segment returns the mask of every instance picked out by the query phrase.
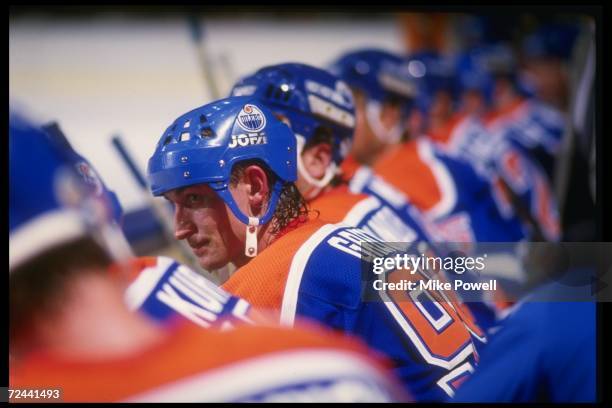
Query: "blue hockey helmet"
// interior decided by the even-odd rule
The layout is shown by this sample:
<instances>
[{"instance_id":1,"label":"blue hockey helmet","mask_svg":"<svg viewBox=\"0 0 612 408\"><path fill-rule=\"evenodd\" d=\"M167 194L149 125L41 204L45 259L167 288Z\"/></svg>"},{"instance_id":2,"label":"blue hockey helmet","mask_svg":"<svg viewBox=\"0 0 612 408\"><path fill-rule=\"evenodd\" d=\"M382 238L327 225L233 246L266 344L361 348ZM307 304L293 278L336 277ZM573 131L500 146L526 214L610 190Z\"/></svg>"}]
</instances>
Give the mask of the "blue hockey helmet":
<instances>
[{"instance_id":1,"label":"blue hockey helmet","mask_svg":"<svg viewBox=\"0 0 612 408\"><path fill-rule=\"evenodd\" d=\"M235 84L231 92L232 96L241 96L250 95L258 98L265 102L275 113L279 113L288 119L291 127L295 134L302 137L306 143L312 139L318 129L325 128L330 131L333 138L333 160L338 166L346 156L351 145L355 124L355 116L352 92L346 83L325 70L299 63L285 63L265 67L260 69L254 74L244 77Z\"/></svg>"},{"instance_id":2,"label":"blue hockey helmet","mask_svg":"<svg viewBox=\"0 0 612 408\"><path fill-rule=\"evenodd\" d=\"M274 115L261 101L252 97L231 97L212 102L181 115L163 133L152 156L149 160L147 171L152 192L156 197L175 189L200 184L206 184L215 191L242 223L252 226L266 224L273 216L283 185L288 182L293 182L297 179L296 154L296 139L290 128L278 119ZM229 189L231 171L236 163L255 159L264 163L276 176L266 212L261 218L247 216L240 210ZM251 228L247 228L247 241L246 256L256 256L256 235L250 234Z\"/></svg>"},{"instance_id":3,"label":"blue hockey helmet","mask_svg":"<svg viewBox=\"0 0 612 408\"><path fill-rule=\"evenodd\" d=\"M9 120L9 267L12 271L27 261L52 248L82 237L92 237L116 259L121 259L129 256L129 248L121 246L125 241L115 239L119 231L110 221L110 210L103 201L91 194L81 178L74 169L62 148L48 138L41 129L22 117L11 113Z\"/></svg>"},{"instance_id":4,"label":"blue hockey helmet","mask_svg":"<svg viewBox=\"0 0 612 408\"><path fill-rule=\"evenodd\" d=\"M109 189L90 162L77 152L72 146L57 123L53 122L42 127L46 133L54 142L65 150L65 154L68 160L71 161L78 174L82 177L86 187L90 190L91 193L107 201L112 212L112 216L114 220L118 225L122 225L123 209L117 195L113 190Z\"/></svg>"},{"instance_id":5,"label":"blue hockey helmet","mask_svg":"<svg viewBox=\"0 0 612 408\"><path fill-rule=\"evenodd\" d=\"M403 121L398 122L390 129L383 125L381 119L382 104L390 100L398 103L404 118L408 115L412 109L417 95L417 86L403 58L390 52L380 49L367 48L352 51L344 54L330 65L330 71L341 78L352 87L365 93L367 99L365 113L370 127L379 140L388 144L393 144L400 141L405 129Z\"/></svg>"},{"instance_id":6,"label":"blue hockey helmet","mask_svg":"<svg viewBox=\"0 0 612 408\"><path fill-rule=\"evenodd\" d=\"M439 92L443 91L449 94L454 103L457 101L457 84L454 74L452 61L443 57L436 52L430 51L425 51L410 55L405 60L406 68L414 79L417 89L416 104L419 109L424 112L428 112L435 96Z\"/></svg>"},{"instance_id":7,"label":"blue hockey helmet","mask_svg":"<svg viewBox=\"0 0 612 408\"><path fill-rule=\"evenodd\" d=\"M505 76L511 79L515 77L517 70L517 65L513 54L510 48L500 43L496 44L487 44L472 48L458 55L455 60L455 72L457 76L458 91L463 92L471 90L479 91L484 97L487 104L491 104L494 86L495 77L501 75Z\"/></svg>"},{"instance_id":8,"label":"blue hockey helmet","mask_svg":"<svg viewBox=\"0 0 612 408\"><path fill-rule=\"evenodd\" d=\"M344 54L330 65L330 71L341 78L352 87L360 89L365 92L368 98L381 103L390 98L397 98L401 100L405 109L410 109L417 92L413 77L407 68L403 58L386 50L373 48L367 48L352 51Z\"/></svg>"},{"instance_id":9,"label":"blue hockey helmet","mask_svg":"<svg viewBox=\"0 0 612 408\"><path fill-rule=\"evenodd\" d=\"M525 38L522 45L523 53L526 58L557 58L566 61L570 59L574 46L574 44L579 35L580 31L578 25L574 24L557 22L554 22L541 25L535 32Z\"/></svg>"}]
</instances>

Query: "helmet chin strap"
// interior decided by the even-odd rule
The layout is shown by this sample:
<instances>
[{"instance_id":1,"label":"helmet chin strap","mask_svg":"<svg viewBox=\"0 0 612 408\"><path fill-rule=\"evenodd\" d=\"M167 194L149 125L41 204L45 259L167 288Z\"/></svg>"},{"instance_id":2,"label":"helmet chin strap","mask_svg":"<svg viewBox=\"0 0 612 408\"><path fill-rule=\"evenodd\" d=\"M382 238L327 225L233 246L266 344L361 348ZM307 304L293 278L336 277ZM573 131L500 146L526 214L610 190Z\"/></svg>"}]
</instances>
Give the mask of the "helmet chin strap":
<instances>
[{"instance_id":1,"label":"helmet chin strap","mask_svg":"<svg viewBox=\"0 0 612 408\"><path fill-rule=\"evenodd\" d=\"M245 251L245 255L249 257L254 257L257 255L258 245L257 233L259 224L259 218L255 217L248 217L249 221L246 228Z\"/></svg>"},{"instance_id":2,"label":"helmet chin strap","mask_svg":"<svg viewBox=\"0 0 612 408\"><path fill-rule=\"evenodd\" d=\"M331 181L338 171L338 168L335 162L331 162L326 169L324 175L321 179L317 179L311 176L303 163L302 154L306 142L303 136L296 134L297 146L297 167L299 175L309 184L308 190L302 193L302 194L306 200L311 200L318 196L321 192Z\"/></svg>"},{"instance_id":3,"label":"helmet chin strap","mask_svg":"<svg viewBox=\"0 0 612 408\"><path fill-rule=\"evenodd\" d=\"M402 125L398 123L390 129L386 128L381 121L381 116L382 106L379 102L373 101L368 101L366 105L366 116L370 127L379 140L387 144L395 144L400 142L404 129Z\"/></svg>"},{"instance_id":4,"label":"helmet chin strap","mask_svg":"<svg viewBox=\"0 0 612 408\"><path fill-rule=\"evenodd\" d=\"M216 191L230 208L233 213L242 223L246 224L245 253L246 257L255 257L258 253L258 240L257 235L259 226L264 225L269 222L274 214L279 199L283 184L280 180L276 180L272 190L266 213L261 217L254 217L245 215L239 208L227 186Z\"/></svg>"}]
</instances>

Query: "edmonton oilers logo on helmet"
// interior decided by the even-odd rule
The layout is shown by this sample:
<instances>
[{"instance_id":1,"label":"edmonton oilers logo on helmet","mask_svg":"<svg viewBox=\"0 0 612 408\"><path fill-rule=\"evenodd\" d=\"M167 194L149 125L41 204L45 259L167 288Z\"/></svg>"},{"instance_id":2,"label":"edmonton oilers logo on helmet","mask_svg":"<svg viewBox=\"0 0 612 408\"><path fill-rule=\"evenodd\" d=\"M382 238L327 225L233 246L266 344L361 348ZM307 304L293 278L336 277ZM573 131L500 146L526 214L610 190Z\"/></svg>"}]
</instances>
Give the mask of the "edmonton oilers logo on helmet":
<instances>
[{"instance_id":1,"label":"edmonton oilers logo on helmet","mask_svg":"<svg viewBox=\"0 0 612 408\"><path fill-rule=\"evenodd\" d=\"M243 107L243 108L239 114L237 121L239 126L243 129L248 132L257 132L263 129L266 124L266 120L264 115L258 107L254 105L248 104Z\"/></svg>"},{"instance_id":2,"label":"edmonton oilers logo on helmet","mask_svg":"<svg viewBox=\"0 0 612 408\"><path fill-rule=\"evenodd\" d=\"M78 161L75 165L77 171L81 176L87 185L88 185L92 188L95 195L100 195L103 190L103 186L101 181L99 177L95 171L87 162L83 161Z\"/></svg>"}]
</instances>

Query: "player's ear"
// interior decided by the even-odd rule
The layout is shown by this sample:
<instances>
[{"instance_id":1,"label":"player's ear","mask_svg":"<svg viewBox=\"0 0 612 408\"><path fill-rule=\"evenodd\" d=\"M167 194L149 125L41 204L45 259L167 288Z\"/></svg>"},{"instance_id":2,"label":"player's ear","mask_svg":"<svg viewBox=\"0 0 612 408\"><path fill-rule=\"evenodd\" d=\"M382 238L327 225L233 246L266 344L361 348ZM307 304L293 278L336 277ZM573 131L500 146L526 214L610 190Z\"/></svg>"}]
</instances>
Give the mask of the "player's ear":
<instances>
[{"instance_id":1,"label":"player's ear","mask_svg":"<svg viewBox=\"0 0 612 408\"><path fill-rule=\"evenodd\" d=\"M320 179L324 177L328 168L332 161L332 146L328 143L319 143L306 149L302 153L302 162L309 175L316 179Z\"/></svg>"},{"instance_id":2,"label":"player's ear","mask_svg":"<svg viewBox=\"0 0 612 408\"><path fill-rule=\"evenodd\" d=\"M261 215L261 213L270 191L268 177L265 171L259 165L250 165L244 169L242 180L245 185L245 190L247 194L248 203L252 215L255 216Z\"/></svg>"}]
</instances>

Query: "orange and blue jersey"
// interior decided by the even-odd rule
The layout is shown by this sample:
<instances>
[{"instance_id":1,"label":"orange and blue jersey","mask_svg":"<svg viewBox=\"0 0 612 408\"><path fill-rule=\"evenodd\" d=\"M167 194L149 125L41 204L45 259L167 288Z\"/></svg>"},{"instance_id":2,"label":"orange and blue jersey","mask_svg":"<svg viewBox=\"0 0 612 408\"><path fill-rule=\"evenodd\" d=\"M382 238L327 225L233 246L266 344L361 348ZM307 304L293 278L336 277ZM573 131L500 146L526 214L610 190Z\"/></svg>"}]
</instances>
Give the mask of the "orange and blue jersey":
<instances>
[{"instance_id":1,"label":"orange and blue jersey","mask_svg":"<svg viewBox=\"0 0 612 408\"><path fill-rule=\"evenodd\" d=\"M447 155L471 164L478 175L490 181L492 188L492 192L501 214L510 222L521 219L527 231L535 226L540 230L537 236L534 231L529 233L535 240L558 240L560 231L556 205L548 179L541 167L535 162L514 142L498 133L494 134L486 130L481 121L472 116L462 114L458 114L443 127L426 135Z\"/></svg>"},{"instance_id":2,"label":"orange and blue jersey","mask_svg":"<svg viewBox=\"0 0 612 408\"><path fill-rule=\"evenodd\" d=\"M433 239L420 214L414 209L405 204L394 208L385 201L373 195L351 192L348 185L341 185L320 195L308 203L310 208L318 212L321 219L333 223L343 223L355 227L359 227L371 235L383 241L390 242L421 242L432 243Z\"/></svg>"},{"instance_id":3,"label":"orange and blue jersey","mask_svg":"<svg viewBox=\"0 0 612 408\"><path fill-rule=\"evenodd\" d=\"M34 352L11 367L9 380L10 388L57 388L61 390L61 402L236 402L382 402L405 401L407 397L389 373L386 363L367 356L367 349L357 342L313 327L296 329L244 326L227 331L204 329L184 322L166 327L163 338L155 343L129 355L101 358L72 357L60 356L43 351Z\"/></svg>"},{"instance_id":4,"label":"orange and blue jersey","mask_svg":"<svg viewBox=\"0 0 612 408\"><path fill-rule=\"evenodd\" d=\"M501 214L493 196L490 182L478 174L470 164L445 154L426 138L419 138L396 147L378 160L373 167L373 172L378 178L391 185L435 223L436 233L442 240L449 242L489 242L518 241L525 237L525 231L516 218L507 219ZM362 190L377 194L376 189L370 187L375 179L360 183Z\"/></svg>"},{"instance_id":5,"label":"orange and blue jersey","mask_svg":"<svg viewBox=\"0 0 612 408\"><path fill-rule=\"evenodd\" d=\"M378 198L401 214L409 214L408 218L417 221L430 239L428 247L434 252L438 252L440 243L444 248L444 242L474 242L474 235L472 228L462 215L452 215L447 218L441 217L437 222L426 217L411 203L406 195L379 176L369 166L361 166L352 160L349 166L342 165L345 177L350 178L349 185L351 191L367 193ZM423 175L409 180L405 185L410 189L423 184L422 180L429 180L429 189L419 189L416 194L421 203L438 202L438 203L451 202L454 195L451 188L447 187L450 183L436 182L446 178L444 164L437 163L431 168L416 160L412 156L404 159L414 160L405 166L411 167L414 171L407 173L416 176ZM465 303L480 327L486 331L495 325L498 309L495 303L470 301ZM521 226L517 219L502 221L498 218L492 222L487 222L480 219L476 221L481 229L491 224L497 226L501 223L508 225L510 230L515 229L514 239L521 237ZM479 349L485 345L481 342L475 342ZM479 238L484 239L488 235L478 234ZM454 159L449 168L454 169ZM494 237L500 239L504 236L499 235ZM425 147L430 144L424 140ZM444 207L439 203L437 209ZM476 216L477 212L468 214ZM401 160L398 156L394 160Z\"/></svg>"},{"instance_id":6,"label":"orange and blue jersey","mask_svg":"<svg viewBox=\"0 0 612 408\"><path fill-rule=\"evenodd\" d=\"M125 302L130 310L139 311L155 321L166 324L176 319L186 319L204 328L216 327L229 328L241 323L251 323L260 318L245 300L236 297L224 291L212 282L190 268L170 258L161 257L145 257L132 259L129 266L129 285L124 294Z\"/></svg>"},{"instance_id":7,"label":"orange and blue jersey","mask_svg":"<svg viewBox=\"0 0 612 408\"><path fill-rule=\"evenodd\" d=\"M566 120L563 114L554 108L535 99L521 98L507 108L494 111L488 114L484 120L487 130L493 134L509 141L519 148L541 167L548 177L549 181L553 180L556 159L561 149L562 140L566 127Z\"/></svg>"},{"instance_id":8,"label":"orange and blue jersey","mask_svg":"<svg viewBox=\"0 0 612 408\"><path fill-rule=\"evenodd\" d=\"M453 394L462 381L475 369L477 355L473 340L484 337L480 329L468 317L463 307L447 302L415 302L408 294L379 292L371 293L368 289L368 276L362 275L362 242L381 242L362 230L342 224L326 224L323 220L312 219L278 238L246 265L238 269L222 287L229 292L246 300L256 308L275 311L281 324L292 326L298 319L311 319L342 332L358 336L370 347L387 356L393 361L395 372L417 401L440 401Z\"/></svg>"}]
</instances>

